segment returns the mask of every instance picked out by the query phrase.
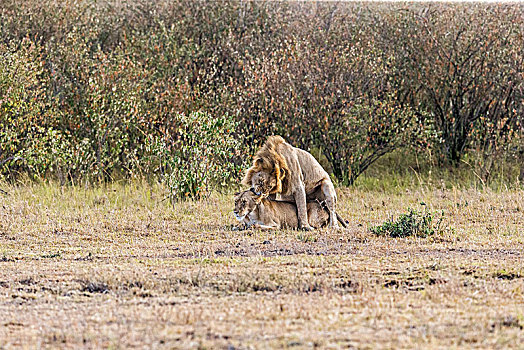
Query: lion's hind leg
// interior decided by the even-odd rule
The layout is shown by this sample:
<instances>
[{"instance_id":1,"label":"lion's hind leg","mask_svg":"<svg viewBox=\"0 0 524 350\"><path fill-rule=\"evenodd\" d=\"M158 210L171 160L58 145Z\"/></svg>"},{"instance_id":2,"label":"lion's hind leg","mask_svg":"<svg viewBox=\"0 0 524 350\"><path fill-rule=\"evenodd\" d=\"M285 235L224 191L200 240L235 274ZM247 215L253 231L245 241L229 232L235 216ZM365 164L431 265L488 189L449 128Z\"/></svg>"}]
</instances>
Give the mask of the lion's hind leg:
<instances>
[{"instance_id":1,"label":"lion's hind leg","mask_svg":"<svg viewBox=\"0 0 524 350\"><path fill-rule=\"evenodd\" d=\"M333 184L329 181L323 181L321 186L322 192L325 197L324 201L329 212L329 227L338 227L337 215L335 209L337 197L336 199L336 193Z\"/></svg>"}]
</instances>

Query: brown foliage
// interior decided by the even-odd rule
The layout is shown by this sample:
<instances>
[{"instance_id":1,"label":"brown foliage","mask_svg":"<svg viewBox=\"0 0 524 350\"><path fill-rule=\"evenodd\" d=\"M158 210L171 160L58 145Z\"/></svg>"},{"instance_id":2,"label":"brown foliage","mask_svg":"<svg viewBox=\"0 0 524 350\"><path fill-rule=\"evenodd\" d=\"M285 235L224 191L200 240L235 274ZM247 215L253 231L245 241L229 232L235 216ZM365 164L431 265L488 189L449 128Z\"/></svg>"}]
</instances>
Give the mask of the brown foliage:
<instances>
[{"instance_id":1,"label":"brown foliage","mask_svg":"<svg viewBox=\"0 0 524 350\"><path fill-rule=\"evenodd\" d=\"M234 116L240 128L230 131L246 145L242 153L254 153L269 134L281 134L294 145L304 149L317 148L330 162L336 177L343 183L350 184L381 156L399 147L418 149L434 148L442 160L460 161L471 150L481 154L485 160L517 156L522 149L524 30L523 6L519 4L406 4L360 3L136 1L132 2L44 1L2 0L0 8L0 40L3 52L20 50L22 40L30 41L42 55L38 59L42 64L46 98L53 103L57 122L52 125L63 137L72 153L62 166L69 177L92 175L110 178L115 172L127 175L151 172L141 162L148 156L145 144L149 136L163 136L177 133L176 115L197 111ZM21 147L5 147L0 155L0 162L21 153ZM53 157L49 147L41 151L44 157ZM30 107L34 102L20 96Z\"/></svg>"}]
</instances>

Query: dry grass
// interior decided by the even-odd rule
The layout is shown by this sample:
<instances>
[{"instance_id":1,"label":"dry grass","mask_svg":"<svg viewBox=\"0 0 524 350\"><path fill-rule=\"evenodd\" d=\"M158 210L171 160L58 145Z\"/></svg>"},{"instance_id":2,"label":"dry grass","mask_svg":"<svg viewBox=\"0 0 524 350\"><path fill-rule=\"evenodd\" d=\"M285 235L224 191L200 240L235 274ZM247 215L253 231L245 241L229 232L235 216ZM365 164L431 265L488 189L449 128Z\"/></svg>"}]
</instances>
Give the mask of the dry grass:
<instances>
[{"instance_id":1,"label":"dry grass","mask_svg":"<svg viewBox=\"0 0 524 350\"><path fill-rule=\"evenodd\" d=\"M323 230L310 233L291 231L233 231L232 198L216 194L207 201L182 203L173 208L161 198L157 190L144 185L114 185L104 189L87 189L37 185L6 188L8 195L0 195L0 348L157 347L164 348L274 348L279 347L308 348L317 346L325 348L520 348L524 342L524 192L520 190L500 192L465 190L434 190L420 189L394 194L353 189L340 191L340 212L351 222L348 231ZM444 234L427 238L388 239L371 235L367 227L412 208L419 208L422 201L432 210L444 210L448 228Z\"/></svg>"}]
</instances>

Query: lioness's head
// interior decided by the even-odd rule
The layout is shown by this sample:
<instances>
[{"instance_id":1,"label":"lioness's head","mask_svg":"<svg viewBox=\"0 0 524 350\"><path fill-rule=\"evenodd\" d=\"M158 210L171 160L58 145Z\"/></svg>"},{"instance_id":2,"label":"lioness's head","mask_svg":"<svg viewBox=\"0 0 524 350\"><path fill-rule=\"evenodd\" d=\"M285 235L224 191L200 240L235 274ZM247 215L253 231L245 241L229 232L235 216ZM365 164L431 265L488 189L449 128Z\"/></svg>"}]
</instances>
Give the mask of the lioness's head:
<instances>
[{"instance_id":1,"label":"lioness's head","mask_svg":"<svg viewBox=\"0 0 524 350\"><path fill-rule=\"evenodd\" d=\"M252 176L251 181L252 188L256 195L267 197L277 186L277 178L274 173L269 173L263 170L258 172L257 172Z\"/></svg>"},{"instance_id":2,"label":"lioness's head","mask_svg":"<svg viewBox=\"0 0 524 350\"><path fill-rule=\"evenodd\" d=\"M247 215L253 211L260 202L262 198L258 196L251 190L248 190L235 194L235 200L234 198L235 203L234 214L238 221L242 221Z\"/></svg>"}]
</instances>

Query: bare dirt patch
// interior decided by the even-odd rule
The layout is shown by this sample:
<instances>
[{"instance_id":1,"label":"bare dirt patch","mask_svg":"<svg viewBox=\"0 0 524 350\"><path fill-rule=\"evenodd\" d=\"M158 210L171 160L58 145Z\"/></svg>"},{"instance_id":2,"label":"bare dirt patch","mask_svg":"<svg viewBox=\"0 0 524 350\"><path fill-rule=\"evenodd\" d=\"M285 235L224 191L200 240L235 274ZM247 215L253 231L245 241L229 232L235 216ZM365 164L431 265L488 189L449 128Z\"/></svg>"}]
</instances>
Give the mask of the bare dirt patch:
<instances>
[{"instance_id":1,"label":"bare dirt patch","mask_svg":"<svg viewBox=\"0 0 524 350\"><path fill-rule=\"evenodd\" d=\"M148 187L119 187L107 191L104 201L97 202L101 189L87 190L36 186L9 189L10 195L0 198L0 332L0 348L23 347L55 347L266 348L309 348L313 347L400 348L442 347L517 348L524 342L524 277L524 219L520 211L491 209L524 207L522 190L501 193L466 191L413 191L397 195L353 190L341 191L340 212L351 222L349 230L293 231L232 231L231 198L215 195L209 201L181 203L172 208L168 203L150 199ZM422 201L435 210L444 210L448 231L436 237L398 239L375 237L366 228L398 214ZM468 206L456 206L467 199Z\"/></svg>"}]
</instances>

